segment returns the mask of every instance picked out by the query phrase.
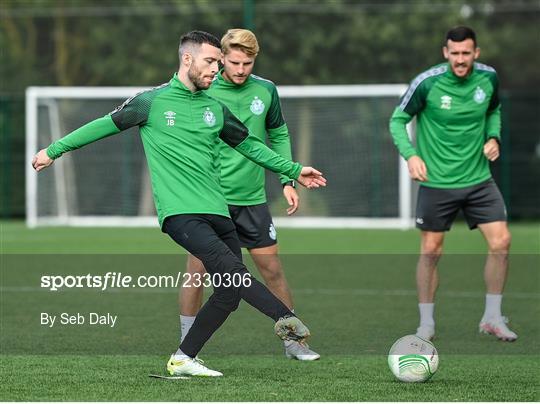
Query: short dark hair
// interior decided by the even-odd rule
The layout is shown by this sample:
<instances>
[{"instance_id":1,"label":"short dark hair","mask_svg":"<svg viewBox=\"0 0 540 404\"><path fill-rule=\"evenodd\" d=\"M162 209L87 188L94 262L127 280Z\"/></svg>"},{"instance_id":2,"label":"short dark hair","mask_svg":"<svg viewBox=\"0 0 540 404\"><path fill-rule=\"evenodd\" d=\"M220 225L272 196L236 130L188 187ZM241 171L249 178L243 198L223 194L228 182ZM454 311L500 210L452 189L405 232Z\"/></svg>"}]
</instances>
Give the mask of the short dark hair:
<instances>
[{"instance_id":1,"label":"short dark hair","mask_svg":"<svg viewBox=\"0 0 540 404\"><path fill-rule=\"evenodd\" d=\"M448 40L455 42L461 42L467 39L472 39L476 48L476 35L473 29L469 27L465 26L458 26L449 30L446 35L445 44L446 45Z\"/></svg>"},{"instance_id":2,"label":"short dark hair","mask_svg":"<svg viewBox=\"0 0 540 404\"><path fill-rule=\"evenodd\" d=\"M191 31L181 36L180 41L179 50L179 54L180 58L186 47L194 45L201 45L206 43L219 49L221 49L221 44L217 37L207 32L194 30L196 31Z\"/></svg>"}]
</instances>

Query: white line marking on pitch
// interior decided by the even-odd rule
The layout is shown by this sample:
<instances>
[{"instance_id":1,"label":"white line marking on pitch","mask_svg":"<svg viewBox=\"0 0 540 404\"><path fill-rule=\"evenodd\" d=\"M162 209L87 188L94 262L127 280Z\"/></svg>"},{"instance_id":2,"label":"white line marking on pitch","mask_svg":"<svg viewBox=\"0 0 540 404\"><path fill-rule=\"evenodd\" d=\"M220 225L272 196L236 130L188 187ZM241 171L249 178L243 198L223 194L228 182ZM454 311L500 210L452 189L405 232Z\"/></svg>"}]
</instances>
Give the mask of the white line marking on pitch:
<instances>
[{"instance_id":1,"label":"white line marking on pitch","mask_svg":"<svg viewBox=\"0 0 540 404\"><path fill-rule=\"evenodd\" d=\"M45 288L26 286L1 286L0 292L13 293L29 293L38 292L63 293L71 291L79 293L83 290L89 292L93 291L111 293L148 293L152 294L173 293L177 293L177 288L112 288L102 291L98 288L64 288L60 290L52 292ZM412 289L383 290L373 289L340 289L336 288L332 289L328 288L301 288L292 290L294 294L310 295L359 296L415 296L417 292ZM458 291L439 291L437 294L450 297L475 298L484 297L484 292ZM528 292L504 292L505 297L519 299L540 299L540 293Z\"/></svg>"}]
</instances>

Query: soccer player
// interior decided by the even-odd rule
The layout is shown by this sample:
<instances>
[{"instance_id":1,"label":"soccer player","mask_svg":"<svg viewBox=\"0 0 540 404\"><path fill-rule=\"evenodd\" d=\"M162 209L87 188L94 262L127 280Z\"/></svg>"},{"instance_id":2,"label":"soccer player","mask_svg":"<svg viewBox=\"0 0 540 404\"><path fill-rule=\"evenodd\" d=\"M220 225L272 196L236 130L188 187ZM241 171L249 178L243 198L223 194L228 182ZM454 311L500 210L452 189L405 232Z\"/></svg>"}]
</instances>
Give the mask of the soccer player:
<instances>
[{"instance_id":1,"label":"soccer player","mask_svg":"<svg viewBox=\"0 0 540 404\"><path fill-rule=\"evenodd\" d=\"M501 124L497 74L493 68L475 61L480 55L475 33L471 28L460 26L448 31L442 53L448 62L434 66L422 73L413 80L391 117L390 128L395 143L402 157L406 159L411 178L420 182L416 212L416 225L421 231L421 246L416 275L420 320L416 335L430 340L435 336L434 299L438 283L437 264L442 253L445 232L449 231L458 211L462 210L470 229L479 228L487 243L488 251L484 272L486 286L485 311L479 325L480 332L492 334L504 341L514 341L518 336L507 327L507 319L501 315L502 294L507 274L508 258L511 237L507 225L506 209L501 194L490 173L489 162L498 159ZM417 148L413 147L406 132L406 124L417 116Z\"/></svg>"},{"instance_id":2,"label":"soccer player","mask_svg":"<svg viewBox=\"0 0 540 404\"><path fill-rule=\"evenodd\" d=\"M291 147L288 129L282 115L279 97L273 82L251 74L259 49L258 41L251 31L244 29L229 29L221 40L223 69L219 73L207 93L212 97L224 103L249 129L250 133L265 142L267 134L273 150L286 159L291 159ZM248 249L268 288L293 312L292 297L279 259L276 233L266 200L264 169L224 144L220 152L221 174L221 183L231 217L236 227L241 246ZM204 289L200 282L183 283L180 295L180 310L181 340L189 331L197 313L201 306ZM319 359L320 355L311 350L307 344L292 340L284 340L286 357L309 361ZM299 202L294 180L283 174L280 179L283 186L283 193L289 205L287 212L290 216L297 210ZM205 268L199 259L189 254L186 271L194 276L189 279L200 280Z\"/></svg>"},{"instance_id":3,"label":"soccer player","mask_svg":"<svg viewBox=\"0 0 540 404\"><path fill-rule=\"evenodd\" d=\"M275 330L280 338L302 341L309 336L309 330L294 314L261 283L251 276L242 262L240 244L219 183L218 158L221 141L264 167L292 178L308 188L324 186L326 181L319 171L290 161L276 154L255 136L221 103L211 98L202 91L208 88L218 70L218 62L221 56L219 39L203 31L193 31L182 36L179 48L180 68L169 82L139 94L129 99L111 113L87 124L37 153L31 164L38 172L49 166L64 153L111 135L133 126L139 126L152 182L153 192L160 226L172 239L202 261L206 269L216 280L213 294L199 312L191 329L178 349L171 357L167 365L168 373L201 376L223 376L220 372L209 369L196 359L197 353L243 299L275 321Z\"/></svg>"}]
</instances>

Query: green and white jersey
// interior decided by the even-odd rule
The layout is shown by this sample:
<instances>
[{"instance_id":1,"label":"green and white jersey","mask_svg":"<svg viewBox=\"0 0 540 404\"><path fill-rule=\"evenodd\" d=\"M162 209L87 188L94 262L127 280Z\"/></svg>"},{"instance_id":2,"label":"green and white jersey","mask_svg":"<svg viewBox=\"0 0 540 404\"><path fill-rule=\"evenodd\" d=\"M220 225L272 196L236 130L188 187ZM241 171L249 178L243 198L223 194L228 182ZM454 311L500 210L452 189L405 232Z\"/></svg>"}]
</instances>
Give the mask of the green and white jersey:
<instances>
[{"instance_id":1,"label":"green and white jersey","mask_svg":"<svg viewBox=\"0 0 540 404\"><path fill-rule=\"evenodd\" d=\"M225 80L220 71L207 93L212 97L220 101L228 107L232 113L248 127L251 135L255 136L262 142L266 141L267 135L272 149L278 154L291 161L291 145L287 126L283 118L279 98L275 84L270 81L251 74L241 86ZM223 145L220 152L221 172L221 184L228 204L246 206L260 204L266 202L265 181L264 169L231 148ZM280 175L281 184L292 179L286 175Z\"/></svg>"},{"instance_id":2,"label":"green and white jersey","mask_svg":"<svg viewBox=\"0 0 540 404\"><path fill-rule=\"evenodd\" d=\"M394 141L401 155L406 159L418 154L424 161L427 168L428 181L420 184L425 186L439 188L462 188L480 183L490 178L489 162L483 153L483 146L489 138L500 139L501 122L497 75L492 67L475 62L472 72L466 78L460 78L454 75L449 64L445 63L433 67L422 73L413 80L391 117L390 128ZM406 124L417 116L417 150L411 144L406 131Z\"/></svg>"},{"instance_id":3,"label":"green and white jersey","mask_svg":"<svg viewBox=\"0 0 540 404\"><path fill-rule=\"evenodd\" d=\"M166 217L178 214L214 214L229 217L228 207L220 185L219 158L220 147L223 142L257 163L273 171L295 178L299 176L302 166L281 157L266 146L258 137L250 135L247 128L222 104L202 91L193 93L180 82L175 74L169 83L141 93L129 99L108 115L87 124L47 147L47 154L54 159L59 157L65 152L79 148L89 143L114 134L133 126L139 126L150 174L160 227Z\"/></svg>"}]
</instances>

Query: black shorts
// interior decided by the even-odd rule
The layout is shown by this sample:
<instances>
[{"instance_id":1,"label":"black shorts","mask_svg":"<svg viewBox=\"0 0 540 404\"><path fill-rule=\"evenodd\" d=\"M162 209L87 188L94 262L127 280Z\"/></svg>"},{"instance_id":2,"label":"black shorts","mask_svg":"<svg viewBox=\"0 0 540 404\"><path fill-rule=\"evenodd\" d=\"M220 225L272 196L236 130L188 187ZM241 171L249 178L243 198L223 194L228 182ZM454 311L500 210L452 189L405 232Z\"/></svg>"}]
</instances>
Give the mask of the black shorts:
<instances>
[{"instance_id":1,"label":"black shorts","mask_svg":"<svg viewBox=\"0 0 540 404\"><path fill-rule=\"evenodd\" d=\"M242 255L240 245L233 222L228 217L212 214L178 214L166 218L163 223L162 230L166 233L175 241L193 255L204 261L201 257L213 257L213 264L219 260L216 257L223 257L235 261L229 252L232 252L241 263Z\"/></svg>"},{"instance_id":2,"label":"black shorts","mask_svg":"<svg viewBox=\"0 0 540 404\"><path fill-rule=\"evenodd\" d=\"M425 231L441 232L450 230L452 224L461 208L470 229L474 229L480 224L507 220L506 208L501 193L492 178L482 183L468 187L456 189L444 189L419 186L416 211L416 227Z\"/></svg>"},{"instance_id":3,"label":"black shorts","mask_svg":"<svg viewBox=\"0 0 540 404\"><path fill-rule=\"evenodd\" d=\"M271 246L277 244L277 235L267 203L257 205L245 206L229 205L229 210L232 220L236 227L237 233L242 247L250 249L255 248L259 248Z\"/></svg>"}]
</instances>

